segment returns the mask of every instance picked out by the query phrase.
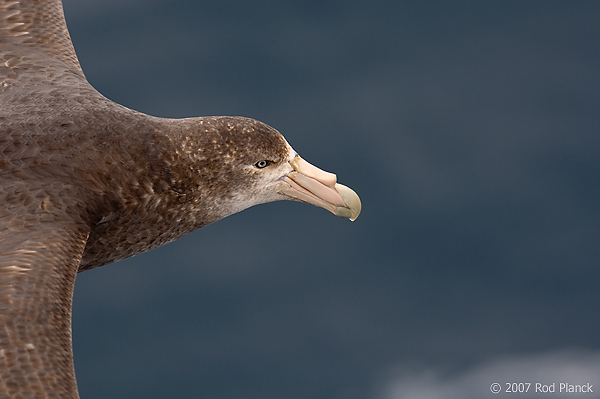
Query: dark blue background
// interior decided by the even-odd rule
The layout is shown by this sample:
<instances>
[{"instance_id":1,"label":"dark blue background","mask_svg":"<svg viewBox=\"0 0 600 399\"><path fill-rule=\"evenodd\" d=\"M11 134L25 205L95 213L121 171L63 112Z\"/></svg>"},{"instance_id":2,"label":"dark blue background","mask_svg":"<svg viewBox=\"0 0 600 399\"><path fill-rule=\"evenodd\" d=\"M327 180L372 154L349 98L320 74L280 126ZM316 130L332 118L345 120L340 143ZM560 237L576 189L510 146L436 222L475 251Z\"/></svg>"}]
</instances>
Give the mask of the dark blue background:
<instances>
[{"instance_id":1,"label":"dark blue background","mask_svg":"<svg viewBox=\"0 0 600 399\"><path fill-rule=\"evenodd\" d=\"M315 207L289 202L258 206L200 230L163 248L77 276L73 322L76 369L82 398L326 399L475 398L491 396L489 385L509 378L590 381L600 392L600 265L600 1L401 2L397 1L288 1L64 0L67 20L81 64L91 84L110 99L142 112L165 117L240 115L256 118L276 127L306 160L338 175L339 181L357 190L363 201L363 215L353 224Z\"/></svg>"}]
</instances>

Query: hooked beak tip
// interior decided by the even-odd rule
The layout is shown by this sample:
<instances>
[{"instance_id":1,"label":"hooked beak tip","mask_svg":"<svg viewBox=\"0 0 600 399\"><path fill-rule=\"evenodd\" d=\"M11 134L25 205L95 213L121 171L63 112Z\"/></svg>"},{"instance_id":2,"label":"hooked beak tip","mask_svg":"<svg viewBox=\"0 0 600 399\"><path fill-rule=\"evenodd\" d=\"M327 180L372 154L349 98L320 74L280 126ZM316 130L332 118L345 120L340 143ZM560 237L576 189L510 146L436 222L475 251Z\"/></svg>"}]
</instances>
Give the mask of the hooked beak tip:
<instances>
[{"instance_id":1,"label":"hooked beak tip","mask_svg":"<svg viewBox=\"0 0 600 399\"><path fill-rule=\"evenodd\" d=\"M356 220L360 214L362 206L360 199L356 192L348 187L338 183L335 184L335 189L340 195L344 201L347 207L336 207L335 212L337 216L348 218L352 221Z\"/></svg>"}]
</instances>

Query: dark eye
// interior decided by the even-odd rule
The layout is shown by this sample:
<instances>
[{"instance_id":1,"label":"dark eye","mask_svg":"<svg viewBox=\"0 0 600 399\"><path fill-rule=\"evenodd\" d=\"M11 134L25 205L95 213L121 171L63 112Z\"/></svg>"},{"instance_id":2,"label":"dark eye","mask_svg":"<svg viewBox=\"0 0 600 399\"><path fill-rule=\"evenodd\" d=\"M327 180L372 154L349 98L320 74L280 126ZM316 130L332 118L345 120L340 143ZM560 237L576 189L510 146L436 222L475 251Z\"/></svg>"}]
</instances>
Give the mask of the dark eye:
<instances>
[{"instance_id":1,"label":"dark eye","mask_svg":"<svg viewBox=\"0 0 600 399\"><path fill-rule=\"evenodd\" d=\"M257 162L254 166L260 169L267 167L267 166L272 162L267 160L264 160Z\"/></svg>"}]
</instances>

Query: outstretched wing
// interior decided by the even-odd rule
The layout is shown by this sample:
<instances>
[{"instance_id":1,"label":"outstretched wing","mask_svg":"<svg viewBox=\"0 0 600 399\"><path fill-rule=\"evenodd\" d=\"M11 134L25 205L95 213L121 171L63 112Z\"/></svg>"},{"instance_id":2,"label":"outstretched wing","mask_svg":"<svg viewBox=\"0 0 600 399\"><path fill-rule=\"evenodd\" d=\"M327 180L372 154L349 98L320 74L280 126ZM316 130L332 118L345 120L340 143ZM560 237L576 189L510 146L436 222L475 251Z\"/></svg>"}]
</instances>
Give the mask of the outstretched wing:
<instances>
[{"instance_id":1,"label":"outstretched wing","mask_svg":"<svg viewBox=\"0 0 600 399\"><path fill-rule=\"evenodd\" d=\"M37 398L78 398L74 372L71 339L71 304L75 278L89 233L89 227L77 219L77 195L72 192L73 184L53 173L52 164L68 162L59 158L61 142L55 133L60 125L70 125L69 113L84 103L102 98L86 81L74 51L65 23L60 0L0 0L0 398L16 397ZM63 121L52 119L57 115L62 115Z\"/></svg>"},{"instance_id":2,"label":"outstretched wing","mask_svg":"<svg viewBox=\"0 0 600 399\"><path fill-rule=\"evenodd\" d=\"M67 30L60 0L0 0L0 121L5 126L10 123L21 125L40 125L46 117L60 114L67 117L78 110L116 105L106 99L87 82L80 66Z\"/></svg>"},{"instance_id":3,"label":"outstretched wing","mask_svg":"<svg viewBox=\"0 0 600 399\"><path fill-rule=\"evenodd\" d=\"M32 214L12 214L10 207L23 207L22 200L27 196L15 196L12 201L6 195L1 199L10 203L0 204L0 398L17 397L44 398L49 397L70 399L78 397L73 365L71 337L71 304L75 278L88 233L74 224L57 222L53 216L45 216L42 211Z\"/></svg>"},{"instance_id":4,"label":"outstretched wing","mask_svg":"<svg viewBox=\"0 0 600 399\"><path fill-rule=\"evenodd\" d=\"M0 0L0 44L13 44L22 48L26 46L40 51L62 62L73 72L84 76L73 47L66 25L61 0ZM3 62L9 62L6 58Z\"/></svg>"}]
</instances>

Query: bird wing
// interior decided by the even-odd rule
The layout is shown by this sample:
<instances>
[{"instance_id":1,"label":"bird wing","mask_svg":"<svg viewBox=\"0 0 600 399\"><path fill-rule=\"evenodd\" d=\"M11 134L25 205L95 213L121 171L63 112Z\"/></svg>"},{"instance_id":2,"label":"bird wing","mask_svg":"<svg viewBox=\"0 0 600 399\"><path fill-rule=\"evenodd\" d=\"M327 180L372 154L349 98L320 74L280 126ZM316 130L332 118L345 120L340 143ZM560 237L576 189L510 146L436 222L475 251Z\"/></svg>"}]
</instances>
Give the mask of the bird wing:
<instances>
[{"instance_id":1,"label":"bird wing","mask_svg":"<svg viewBox=\"0 0 600 399\"><path fill-rule=\"evenodd\" d=\"M52 397L70 399L78 397L74 371L71 338L71 305L75 278L90 230L88 225L77 218L84 205L72 182L61 177L69 169L69 141L64 139L66 130L73 123L70 115L94 101L103 103L103 99L86 81L74 51L65 23L60 0L0 0L0 398L15 397Z\"/></svg>"},{"instance_id":2,"label":"bird wing","mask_svg":"<svg viewBox=\"0 0 600 399\"><path fill-rule=\"evenodd\" d=\"M32 49L38 50L64 63L70 71L83 77L83 73L73 47L71 39L66 26L61 0L0 0L0 44L13 44L22 48L26 46Z\"/></svg>"},{"instance_id":3,"label":"bird wing","mask_svg":"<svg viewBox=\"0 0 600 399\"><path fill-rule=\"evenodd\" d=\"M39 126L48 122L48 117L61 115L68 118L79 110L115 106L94 89L85 78L74 50L65 22L61 0L0 0L0 122L5 126L11 124Z\"/></svg>"},{"instance_id":4,"label":"bird wing","mask_svg":"<svg viewBox=\"0 0 600 399\"><path fill-rule=\"evenodd\" d=\"M14 186L8 189L1 185L0 193L0 397L57 397L69 399L78 397L74 371L71 338L71 305L75 278L88 235L85 228L73 222L57 220L58 216L41 209L32 213L21 212L35 203L35 199Z\"/></svg>"}]
</instances>

